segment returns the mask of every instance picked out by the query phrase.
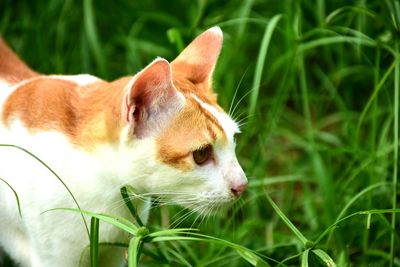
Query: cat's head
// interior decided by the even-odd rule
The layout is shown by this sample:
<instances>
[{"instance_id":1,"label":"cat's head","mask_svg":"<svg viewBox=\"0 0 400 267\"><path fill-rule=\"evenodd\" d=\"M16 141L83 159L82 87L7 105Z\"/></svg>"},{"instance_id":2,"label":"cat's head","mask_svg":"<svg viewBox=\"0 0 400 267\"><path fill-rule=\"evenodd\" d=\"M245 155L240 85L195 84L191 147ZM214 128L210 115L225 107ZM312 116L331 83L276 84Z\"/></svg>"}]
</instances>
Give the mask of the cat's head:
<instances>
[{"instance_id":1,"label":"cat's head","mask_svg":"<svg viewBox=\"0 0 400 267\"><path fill-rule=\"evenodd\" d=\"M247 187L247 179L235 155L235 142L234 135L239 133L238 125L230 118L216 102L216 96L213 92L211 79L221 49L223 37L220 27L214 27L201 34L171 63L161 58L156 59L134 77L127 86L123 106L123 115L125 119L127 136L133 136L131 142L133 147L142 147L143 170L135 170L135 173L142 172L143 178L134 185L146 192L167 198L178 204L203 212L228 204L239 197Z\"/></svg>"}]
</instances>

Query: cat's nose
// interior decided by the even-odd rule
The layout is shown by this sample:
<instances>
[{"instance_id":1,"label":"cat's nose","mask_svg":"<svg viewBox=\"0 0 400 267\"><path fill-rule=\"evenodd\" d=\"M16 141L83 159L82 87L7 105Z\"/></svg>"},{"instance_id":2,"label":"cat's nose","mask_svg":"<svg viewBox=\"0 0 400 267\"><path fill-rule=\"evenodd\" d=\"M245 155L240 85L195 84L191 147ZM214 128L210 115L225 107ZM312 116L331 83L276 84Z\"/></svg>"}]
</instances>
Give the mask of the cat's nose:
<instances>
[{"instance_id":1,"label":"cat's nose","mask_svg":"<svg viewBox=\"0 0 400 267\"><path fill-rule=\"evenodd\" d=\"M231 187L231 192L237 197L238 197L246 190L248 183L246 180L245 182L237 183L238 184L233 184Z\"/></svg>"}]
</instances>

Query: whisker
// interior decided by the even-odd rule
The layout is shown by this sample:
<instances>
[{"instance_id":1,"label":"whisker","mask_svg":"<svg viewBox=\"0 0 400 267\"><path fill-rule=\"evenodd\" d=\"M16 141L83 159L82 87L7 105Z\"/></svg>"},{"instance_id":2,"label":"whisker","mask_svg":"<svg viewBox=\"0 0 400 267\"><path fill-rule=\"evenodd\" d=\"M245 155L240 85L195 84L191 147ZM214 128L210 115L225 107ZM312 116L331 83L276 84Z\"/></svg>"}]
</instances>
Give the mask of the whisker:
<instances>
[{"instance_id":1,"label":"whisker","mask_svg":"<svg viewBox=\"0 0 400 267\"><path fill-rule=\"evenodd\" d=\"M184 218L183 219L180 223L181 223L185 220L192 215L196 213L201 214L201 210L204 208L201 206L199 206L193 209L192 210L189 215Z\"/></svg>"},{"instance_id":2,"label":"whisker","mask_svg":"<svg viewBox=\"0 0 400 267\"><path fill-rule=\"evenodd\" d=\"M238 122L237 120L236 122L239 126L239 127L246 124L247 123L246 120L252 117L253 117L257 116L254 114L250 114L246 116L241 118ZM240 113L242 114L245 112Z\"/></svg>"},{"instance_id":3,"label":"whisker","mask_svg":"<svg viewBox=\"0 0 400 267\"><path fill-rule=\"evenodd\" d=\"M232 117L234 117L235 112L240 103L250 94L256 89L254 88L250 90L243 95L238 101L235 105L231 113L232 113Z\"/></svg>"},{"instance_id":4,"label":"whisker","mask_svg":"<svg viewBox=\"0 0 400 267\"><path fill-rule=\"evenodd\" d=\"M236 87L231 103L228 111L228 115L230 116L232 115L231 113L233 104L235 100L238 90L239 89L244 78L249 68L247 66L247 68L240 79L238 85Z\"/></svg>"},{"instance_id":5,"label":"whisker","mask_svg":"<svg viewBox=\"0 0 400 267\"><path fill-rule=\"evenodd\" d=\"M179 225L186 219L193 214L199 210L199 207L195 207L194 209L190 210L182 216L180 217L171 224L170 227L173 228L177 227Z\"/></svg>"},{"instance_id":6,"label":"whisker","mask_svg":"<svg viewBox=\"0 0 400 267\"><path fill-rule=\"evenodd\" d=\"M172 217L171 220L171 221L176 217L183 212L185 212L189 211L185 208L183 209ZM193 203L191 206L190 204L188 208L191 208L192 206L196 207L196 203ZM177 221L178 220L182 217L178 217ZM176 221L175 219L174 223Z\"/></svg>"}]
</instances>

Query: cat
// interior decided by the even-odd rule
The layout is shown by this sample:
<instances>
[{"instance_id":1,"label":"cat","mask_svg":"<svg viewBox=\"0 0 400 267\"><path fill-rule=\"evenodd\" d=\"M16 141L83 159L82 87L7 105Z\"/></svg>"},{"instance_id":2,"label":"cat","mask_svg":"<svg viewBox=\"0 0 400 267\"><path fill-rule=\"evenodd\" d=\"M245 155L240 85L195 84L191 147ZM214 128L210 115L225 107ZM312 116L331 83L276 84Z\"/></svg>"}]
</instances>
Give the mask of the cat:
<instances>
[{"instance_id":1,"label":"cat","mask_svg":"<svg viewBox=\"0 0 400 267\"><path fill-rule=\"evenodd\" d=\"M157 58L132 77L124 77L111 82L86 74L66 76L40 74L32 70L15 55L4 41L0 39L0 143L20 146L37 156L57 173L74 195L83 210L113 214L133 219L125 205L121 204L120 188L130 184L138 196L151 196L164 197L177 204L200 213L207 213L232 202L244 192L247 186L247 178L236 157L234 135L240 132L238 126L216 102L217 98L212 89L212 75L222 46L223 34L218 26L205 31L192 41L171 63L162 58ZM81 252L90 244L80 214L66 211L45 211L56 208L76 206L66 188L47 168L26 153L14 147L0 147L0 175L18 194L22 213L20 217L15 196L11 188L0 180L0 246L22 267L78 267ZM112 226L102 222L100 229L100 242L128 242L128 235ZM112 259L108 262L100 260L104 266L121 266L124 261L124 251L109 253ZM148 215L149 205L147 201L138 201L140 217L145 221Z\"/></svg>"}]
</instances>

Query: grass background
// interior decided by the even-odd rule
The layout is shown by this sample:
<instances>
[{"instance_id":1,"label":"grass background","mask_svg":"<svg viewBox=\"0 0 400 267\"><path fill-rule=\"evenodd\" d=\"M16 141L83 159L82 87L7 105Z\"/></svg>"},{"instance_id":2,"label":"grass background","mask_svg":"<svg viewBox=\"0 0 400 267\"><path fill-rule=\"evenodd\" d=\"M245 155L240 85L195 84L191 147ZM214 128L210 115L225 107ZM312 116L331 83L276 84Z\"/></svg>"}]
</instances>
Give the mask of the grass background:
<instances>
[{"instance_id":1,"label":"grass background","mask_svg":"<svg viewBox=\"0 0 400 267\"><path fill-rule=\"evenodd\" d=\"M205 1L138 1L46 0L26 1L1 0L0 5L0 32L23 59L36 70L45 73L90 73L109 80L125 75L132 75L158 56L171 60L198 34L211 26L220 25L224 33L224 45L214 78L214 87L219 96L219 102L227 111L231 107L235 108L234 116L242 124L242 133L238 140L237 154L250 180L250 188L236 208L222 216L209 218L201 223L193 216L186 219L179 226L191 226L200 228L202 233L232 241L262 254L272 266L304 266L304 245L273 208L266 195L270 195L290 221L310 240L318 240L315 247L324 251L340 266L400 266L400 218L389 210L399 206L398 165L399 92L400 64L399 48L400 38L400 2L392 0L324 1L259 0ZM250 265L231 249L207 243L185 241L162 244L161 248L172 266L245 266ZM149 224L154 228L167 226L174 221L173 215L179 207L154 209ZM318 241L319 236L333 224L347 215L364 210L370 211L340 222L335 229ZM161 266L153 259L144 256L141 260L142 266ZM310 266L324 266L313 253L307 259ZM12 266L9 262L2 266Z\"/></svg>"}]
</instances>

